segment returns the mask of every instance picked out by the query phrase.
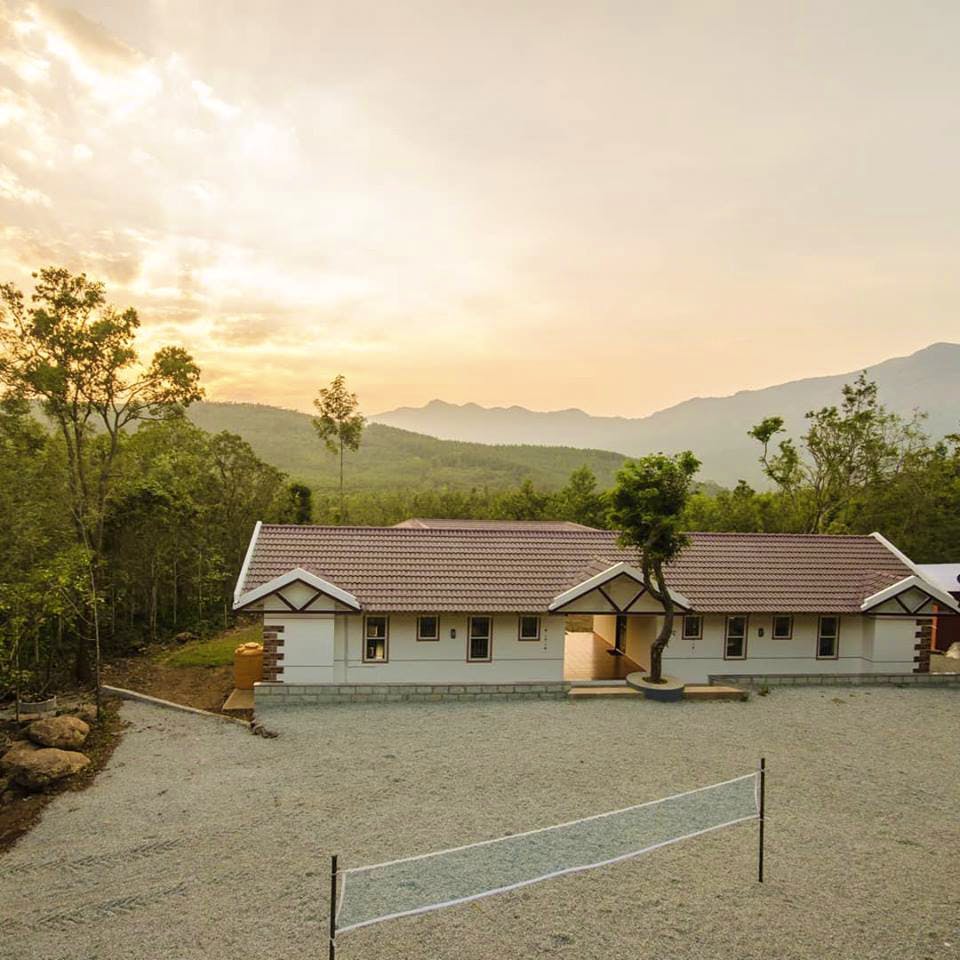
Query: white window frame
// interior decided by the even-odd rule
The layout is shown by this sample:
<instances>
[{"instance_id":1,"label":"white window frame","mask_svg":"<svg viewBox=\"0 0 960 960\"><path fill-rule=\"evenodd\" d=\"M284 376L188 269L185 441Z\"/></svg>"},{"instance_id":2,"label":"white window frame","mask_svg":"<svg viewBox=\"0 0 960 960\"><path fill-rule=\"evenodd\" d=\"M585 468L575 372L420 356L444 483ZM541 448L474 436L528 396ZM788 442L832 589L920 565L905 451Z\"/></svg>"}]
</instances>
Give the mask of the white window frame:
<instances>
[{"instance_id":1,"label":"white window frame","mask_svg":"<svg viewBox=\"0 0 960 960\"><path fill-rule=\"evenodd\" d=\"M436 614L417 615L416 632L416 636L417 642L438 642L440 638L440 617ZM422 634L421 625L421 621L426 618L430 618L434 620L436 625L436 630L434 636L426 636Z\"/></svg>"},{"instance_id":2,"label":"white window frame","mask_svg":"<svg viewBox=\"0 0 960 960\"><path fill-rule=\"evenodd\" d=\"M493 617L488 615L469 616L468 623L466 650L466 659L468 663L487 663L492 662ZM477 636L476 639L486 639L487 643L487 656L482 658L472 656L472 643L475 638L474 633L474 621L485 620L488 624L488 630L484 638Z\"/></svg>"},{"instance_id":3,"label":"white window frame","mask_svg":"<svg viewBox=\"0 0 960 960\"><path fill-rule=\"evenodd\" d=\"M725 623L723 658L725 660L745 660L747 657L747 646L749 627L749 615L741 614L735 615L727 615ZM743 632L742 637L731 638L730 633L730 628L731 622L739 619L743 620ZM729 644L731 639L739 639L742 645L740 655L729 655Z\"/></svg>"},{"instance_id":4,"label":"white window frame","mask_svg":"<svg viewBox=\"0 0 960 960\"><path fill-rule=\"evenodd\" d=\"M389 662L389 615L368 615L364 617L364 624L362 646L362 663L379 664ZM382 658L376 657L374 658L368 657L368 642L371 640L379 640L383 639L383 646L384 654ZM382 620L384 625L384 634L382 638L375 636L371 636L369 630L369 624L371 620Z\"/></svg>"},{"instance_id":5,"label":"white window frame","mask_svg":"<svg viewBox=\"0 0 960 960\"><path fill-rule=\"evenodd\" d=\"M518 641L523 642L538 642L541 638L541 619L539 615L526 614L518 615ZM524 620L534 620L536 624L536 630L535 635L530 636L524 635L523 630Z\"/></svg>"},{"instance_id":6,"label":"white window frame","mask_svg":"<svg viewBox=\"0 0 960 960\"><path fill-rule=\"evenodd\" d=\"M821 615L818 620L816 655L816 660L837 660L839 657L839 640L841 624L841 619L839 615ZM821 643L823 639L832 639L833 643L833 653L825 655L821 654ZM836 624L832 638L829 634L825 637L823 630L823 624L825 620L832 620Z\"/></svg>"},{"instance_id":7,"label":"white window frame","mask_svg":"<svg viewBox=\"0 0 960 960\"><path fill-rule=\"evenodd\" d=\"M682 619L682 639L687 640L695 640L702 639L703 633L703 617L699 614L685 614ZM688 633L687 628L688 621L696 620L697 626L695 633Z\"/></svg>"}]
</instances>

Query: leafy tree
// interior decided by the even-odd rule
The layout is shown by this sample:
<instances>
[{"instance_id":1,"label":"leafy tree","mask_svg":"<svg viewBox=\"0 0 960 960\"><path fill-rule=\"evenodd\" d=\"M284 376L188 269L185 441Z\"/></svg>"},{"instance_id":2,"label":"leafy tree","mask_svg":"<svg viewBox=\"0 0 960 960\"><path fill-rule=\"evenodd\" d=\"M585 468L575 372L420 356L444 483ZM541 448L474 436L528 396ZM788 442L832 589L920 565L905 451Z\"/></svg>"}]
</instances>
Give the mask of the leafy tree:
<instances>
[{"instance_id":1,"label":"leafy tree","mask_svg":"<svg viewBox=\"0 0 960 960\"><path fill-rule=\"evenodd\" d=\"M662 656L673 631L675 605L666 581L664 567L680 553L689 540L681 530L681 521L690 493L692 479L700 467L700 462L689 450L674 456L656 454L627 462L617 475L617 483L611 495L611 519L619 531L621 544L638 550L645 588L663 607L664 613L661 628L650 650L650 671L648 679L654 683L662 683Z\"/></svg>"},{"instance_id":2,"label":"leafy tree","mask_svg":"<svg viewBox=\"0 0 960 960\"><path fill-rule=\"evenodd\" d=\"M280 510L281 522L297 524L308 524L312 522L313 514L313 496L311 488L303 483L291 482L286 487L281 495L282 501Z\"/></svg>"},{"instance_id":3,"label":"leafy tree","mask_svg":"<svg viewBox=\"0 0 960 960\"><path fill-rule=\"evenodd\" d=\"M803 437L803 452L788 438L778 442L775 452L770 449L774 438L785 431L783 417L770 416L747 432L762 444L761 462L766 473L802 517L803 532L828 532L860 489L887 480L896 473L905 455L918 446L922 438L917 418L909 422L890 412L879 402L877 386L862 373L853 384L843 386L843 403L807 413L809 427Z\"/></svg>"},{"instance_id":4,"label":"leafy tree","mask_svg":"<svg viewBox=\"0 0 960 960\"><path fill-rule=\"evenodd\" d=\"M95 649L98 691L100 648L98 578L103 546L105 509L113 487L115 463L125 429L138 421L170 418L201 396L198 367L181 347L165 347L158 351L144 370L139 367L134 341L139 320L134 308L119 311L107 304L103 284L60 268L48 267L35 274L35 288L28 306L23 293L9 283L0 285L0 380L8 398L37 401L58 430L67 462L69 502L76 539L88 555L90 593L87 618ZM78 675L86 674L86 646L78 646Z\"/></svg>"},{"instance_id":5,"label":"leafy tree","mask_svg":"<svg viewBox=\"0 0 960 960\"><path fill-rule=\"evenodd\" d=\"M597 477L588 466L584 465L572 473L565 487L559 491L558 498L562 518L589 526L601 528L606 527L608 508L604 494L597 489Z\"/></svg>"},{"instance_id":6,"label":"leafy tree","mask_svg":"<svg viewBox=\"0 0 960 960\"><path fill-rule=\"evenodd\" d=\"M555 518L554 499L550 493L537 489L528 477L519 487L501 494L495 510L497 518L517 520L542 520Z\"/></svg>"},{"instance_id":7,"label":"leafy tree","mask_svg":"<svg viewBox=\"0 0 960 960\"><path fill-rule=\"evenodd\" d=\"M347 389L345 377L339 373L329 386L321 389L314 403L319 415L312 420L318 435L329 451L339 455L339 523L345 522L344 481L344 449L355 451L359 449L366 418L358 413L359 405L357 395Z\"/></svg>"}]
</instances>

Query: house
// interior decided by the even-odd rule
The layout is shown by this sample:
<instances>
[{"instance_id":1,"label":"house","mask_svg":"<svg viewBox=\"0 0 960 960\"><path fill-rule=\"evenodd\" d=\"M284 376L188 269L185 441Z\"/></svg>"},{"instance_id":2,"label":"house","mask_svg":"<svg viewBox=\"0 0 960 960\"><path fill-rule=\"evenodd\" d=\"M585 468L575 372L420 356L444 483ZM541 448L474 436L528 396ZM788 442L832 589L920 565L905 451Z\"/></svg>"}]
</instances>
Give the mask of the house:
<instances>
[{"instance_id":1,"label":"house","mask_svg":"<svg viewBox=\"0 0 960 960\"><path fill-rule=\"evenodd\" d=\"M256 697L289 693L321 700L374 697L423 699L496 694L563 695L571 683L614 680L649 666L649 649L661 623L662 607L644 588L635 553L618 545L616 533L567 523L495 522L415 519L389 528L256 525L237 584L234 609L263 614L265 679ZM664 671L692 684L712 677L777 674L907 674L927 670L930 645L917 643L918 622L958 612L957 601L880 535L856 536L720 533L692 533L688 548L667 568L667 579L679 616L663 660Z\"/></svg>"}]
</instances>

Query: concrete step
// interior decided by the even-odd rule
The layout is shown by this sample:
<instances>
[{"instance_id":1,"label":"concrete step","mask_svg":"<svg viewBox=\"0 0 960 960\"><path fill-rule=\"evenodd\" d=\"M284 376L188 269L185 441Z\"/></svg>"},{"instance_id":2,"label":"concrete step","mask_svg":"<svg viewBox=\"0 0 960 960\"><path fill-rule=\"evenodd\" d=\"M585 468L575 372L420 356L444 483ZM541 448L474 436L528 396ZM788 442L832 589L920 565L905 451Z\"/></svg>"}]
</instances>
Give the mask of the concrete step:
<instances>
[{"instance_id":1,"label":"concrete step","mask_svg":"<svg viewBox=\"0 0 960 960\"><path fill-rule=\"evenodd\" d=\"M573 686L569 691L568 696L573 699L583 699L613 697L634 697L639 696L638 691L624 685L609 686L594 685L590 686Z\"/></svg>"},{"instance_id":2,"label":"concrete step","mask_svg":"<svg viewBox=\"0 0 960 960\"><path fill-rule=\"evenodd\" d=\"M712 701L721 700L741 701L749 699L749 693L745 690L731 686L713 685L687 685L684 689L684 698L690 700Z\"/></svg>"},{"instance_id":3,"label":"concrete step","mask_svg":"<svg viewBox=\"0 0 960 960\"><path fill-rule=\"evenodd\" d=\"M234 689L225 702L222 708L223 712L227 713L252 711L254 708L254 691L251 689Z\"/></svg>"}]
</instances>

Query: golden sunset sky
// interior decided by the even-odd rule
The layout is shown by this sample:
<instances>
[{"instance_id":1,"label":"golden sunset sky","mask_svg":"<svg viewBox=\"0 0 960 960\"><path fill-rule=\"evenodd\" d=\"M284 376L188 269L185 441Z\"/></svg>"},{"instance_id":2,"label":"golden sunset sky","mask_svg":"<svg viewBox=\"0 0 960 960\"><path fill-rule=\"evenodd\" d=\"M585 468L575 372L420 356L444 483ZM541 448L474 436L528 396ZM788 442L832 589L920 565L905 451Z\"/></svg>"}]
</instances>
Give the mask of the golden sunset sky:
<instances>
[{"instance_id":1,"label":"golden sunset sky","mask_svg":"<svg viewBox=\"0 0 960 960\"><path fill-rule=\"evenodd\" d=\"M113 302L141 310L143 348L182 342L199 360L210 399L250 400L307 409L318 386L343 371L369 413L435 398L639 416L695 395L721 395L805 376L841 372L957 337L960 300L960 125L958 119L960 4L949 2L538 2L243 2L156 0L55 5L0 0L0 278L29 288L31 270L56 262L104 279Z\"/></svg>"}]
</instances>

